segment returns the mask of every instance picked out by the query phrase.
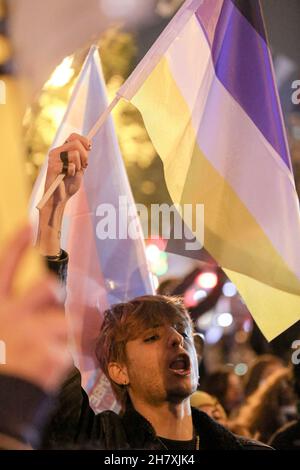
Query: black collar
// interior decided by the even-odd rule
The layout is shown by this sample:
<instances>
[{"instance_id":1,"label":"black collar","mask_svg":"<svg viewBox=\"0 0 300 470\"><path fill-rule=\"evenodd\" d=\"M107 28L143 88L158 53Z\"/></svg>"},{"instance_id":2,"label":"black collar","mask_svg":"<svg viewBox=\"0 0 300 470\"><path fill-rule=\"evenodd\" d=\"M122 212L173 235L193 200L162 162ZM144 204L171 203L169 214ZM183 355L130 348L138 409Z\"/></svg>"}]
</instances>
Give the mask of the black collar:
<instances>
[{"instance_id":1,"label":"black collar","mask_svg":"<svg viewBox=\"0 0 300 470\"><path fill-rule=\"evenodd\" d=\"M193 423L196 433L200 438L200 450L242 450L243 446L239 439L229 431L214 421L206 414L192 407L192 417ZM163 444L159 441L152 425L143 416L138 413L130 403L128 403L124 414L122 420L130 448L139 449L149 449L156 450L164 449Z\"/></svg>"}]
</instances>

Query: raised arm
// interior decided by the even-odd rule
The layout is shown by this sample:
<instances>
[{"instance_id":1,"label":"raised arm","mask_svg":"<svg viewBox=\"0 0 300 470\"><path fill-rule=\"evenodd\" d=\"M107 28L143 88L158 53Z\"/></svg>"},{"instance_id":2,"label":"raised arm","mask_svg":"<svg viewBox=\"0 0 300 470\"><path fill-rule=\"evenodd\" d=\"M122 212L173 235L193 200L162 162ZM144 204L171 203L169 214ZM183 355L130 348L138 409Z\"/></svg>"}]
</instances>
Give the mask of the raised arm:
<instances>
[{"instance_id":1,"label":"raised arm","mask_svg":"<svg viewBox=\"0 0 300 470\"><path fill-rule=\"evenodd\" d=\"M64 179L43 208L40 211L39 226L37 244L42 255L50 257L50 261L60 259L61 255L60 241L61 235L61 226L63 215L66 205L69 200L79 189L82 182L84 172L88 165L88 155L91 148L91 143L87 138L77 134L71 134L64 145L54 149L49 153L48 166L45 187L45 192L59 174L64 171L66 175Z\"/></svg>"},{"instance_id":2,"label":"raised arm","mask_svg":"<svg viewBox=\"0 0 300 470\"><path fill-rule=\"evenodd\" d=\"M77 134L71 134L63 146L51 150L49 156L45 187L45 192L60 173L64 171L67 175L40 212L38 238L37 243L40 253L46 257L50 269L57 274L61 281L65 282L67 269L68 255L61 248L60 244L62 219L67 202L79 189L83 179L84 172L88 165L88 157L91 145L87 138ZM88 420L93 419L94 414L89 405L89 399L81 387L81 377L78 369L74 368L63 385L58 398L58 404L44 435L43 446L47 448L72 448L79 432L81 417L84 413Z\"/></svg>"}]
</instances>

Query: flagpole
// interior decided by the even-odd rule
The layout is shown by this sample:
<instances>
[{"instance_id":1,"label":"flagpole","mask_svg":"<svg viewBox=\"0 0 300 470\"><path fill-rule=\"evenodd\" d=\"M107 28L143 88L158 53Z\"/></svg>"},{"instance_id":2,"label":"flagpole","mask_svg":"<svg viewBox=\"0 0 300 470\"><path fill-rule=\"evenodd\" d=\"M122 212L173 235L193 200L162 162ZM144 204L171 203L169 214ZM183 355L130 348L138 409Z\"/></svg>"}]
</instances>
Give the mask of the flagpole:
<instances>
[{"instance_id":1,"label":"flagpole","mask_svg":"<svg viewBox=\"0 0 300 470\"><path fill-rule=\"evenodd\" d=\"M120 100L122 96L117 95L113 100L108 107L102 114L99 118L98 120L90 131L87 136L88 139L92 140L98 131L102 126L111 112Z\"/></svg>"},{"instance_id":2,"label":"flagpole","mask_svg":"<svg viewBox=\"0 0 300 470\"><path fill-rule=\"evenodd\" d=\"M94 137L105 122L111 112L120 100L121 96L117 95L106 109L101 115L97 121L88 134L87 137L90 140L94 138ZM66 175L64 174L59 174L54 181L50 186L39 202L36 207L40 211L45 205L54 192L63 180Z\"/></svg>"}]
</instances>

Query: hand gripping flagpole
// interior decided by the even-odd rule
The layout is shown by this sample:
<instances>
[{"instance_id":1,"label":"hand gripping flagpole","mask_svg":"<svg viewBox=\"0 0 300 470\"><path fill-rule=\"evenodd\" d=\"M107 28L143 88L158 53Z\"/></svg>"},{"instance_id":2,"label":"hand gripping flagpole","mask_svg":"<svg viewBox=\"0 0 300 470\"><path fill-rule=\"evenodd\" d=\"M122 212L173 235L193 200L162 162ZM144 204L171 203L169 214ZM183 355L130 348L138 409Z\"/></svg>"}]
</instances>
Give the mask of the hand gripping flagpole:
<instances>
[{"instance_id":1,"label":"hand gripping flagpole","mask_svg":"<svg viewBox=\"0 0 300 470\"><path fill-rule=\"evenodd\" d=\"M111 112L117 104L121 98L121 96L117 95L110 104L107 108L101 115L88 134L87 137L91 141L97 133L105 122ZM59 174L54 181L50 186L36 207L40 211L45 205L54 192L66 176L65 174Z\"/></svg>"}]
</instances>

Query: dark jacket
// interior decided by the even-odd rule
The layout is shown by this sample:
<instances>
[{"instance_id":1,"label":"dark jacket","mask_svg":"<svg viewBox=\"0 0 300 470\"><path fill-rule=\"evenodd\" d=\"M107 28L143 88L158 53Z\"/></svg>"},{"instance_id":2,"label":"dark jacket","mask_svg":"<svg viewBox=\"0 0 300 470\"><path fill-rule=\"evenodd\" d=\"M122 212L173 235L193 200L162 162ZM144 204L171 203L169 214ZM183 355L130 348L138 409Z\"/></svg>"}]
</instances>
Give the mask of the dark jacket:
<instances>
[{"instance_id":1,"label":"dark jacket","mask_svg":"<svg viewBox=\"0 0 300 470\"><path fill-rule=\"evenodd\" d=\"M300 450L300 419L287 424L283 427L278 430L273 436L270 441L270 445L271 445L277 450Z\"/></svg>"},{"instance_id":2,"label":"dark jacket","mask_svg":"<svg viewBox=\"0 0 300 470\"><path fill-rule=\"evenodd\" d=\"M138 450L165 450L166 448L157 436L154 429L150 423L134 409L129 402L124 415L119 415L112 411L105 411L97 415L91 409L87 395L81 387L81 376L75 368L62 390L59 400L59 405L53 418L46 431L44 441L44 448L57 449L73 448L78 449L125 450L131 449ZM255 441L236 436L210 418L208 415L192 407L192 417L195 430L200 439L200 450L270 450L270 447Z\"/></svg>"},{"instance_id":3,"label":"dark jacket","mask_svg":"<svg viewBox=\"0 0 300 470\"><path fill-rule=\"evenodd\" d=\"M49 396L41 389L37 386L27 381L20 378L8 375L0 374L0 449L24 449L35 448L40 445L40 441L41 433L50 414L54 407L54 397Z\"/></svg>"}]
</instances>

